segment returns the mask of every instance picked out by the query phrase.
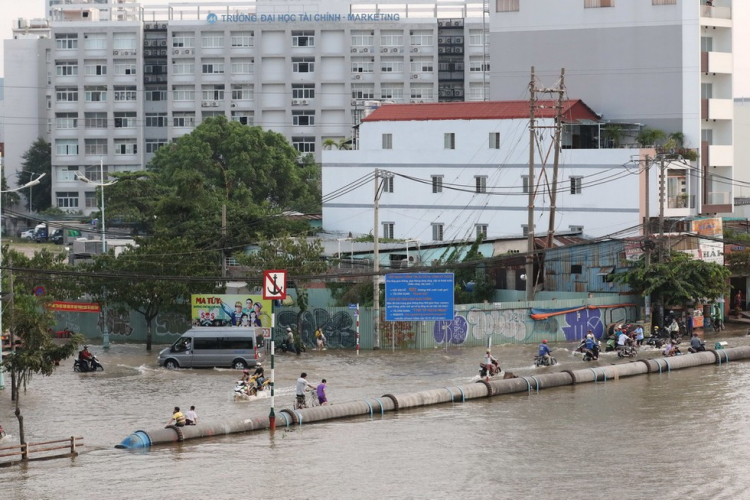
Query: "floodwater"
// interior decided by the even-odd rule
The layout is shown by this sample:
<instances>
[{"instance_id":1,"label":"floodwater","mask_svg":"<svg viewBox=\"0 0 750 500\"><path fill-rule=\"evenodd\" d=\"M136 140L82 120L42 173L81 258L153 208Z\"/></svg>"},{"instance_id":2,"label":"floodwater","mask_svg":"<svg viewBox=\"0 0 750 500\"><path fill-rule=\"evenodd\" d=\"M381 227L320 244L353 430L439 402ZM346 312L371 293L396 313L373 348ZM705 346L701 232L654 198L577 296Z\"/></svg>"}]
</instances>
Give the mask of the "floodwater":
<instances>
[{"instance_id":1,"label":"floodwater","mask_svg":"<svg viewBox=\"0 0 750 500\"><path fill-rule=\"evenodd\" d=\"M746 424L750 408L750 361L633 377L605 383L579 385L471 401L305 425L301 427L219 437L136 451L113 448L134 430L161 428L169 419L172 407L195 405L200 419L217 420L268 414L270 397L235 403L230 395L239 372L220 369L167 371L156 366L157 348L149 355L140 345L114 345L108 352L93 346L106 371L93 374L73 373L71 360L64 362L51 378L35 377L21 400L28 441L37 442L74 436L85 436L81 456L0 468L0 499L63 499L86 496L111 499L189 498L194 499L274 498L381 499L487 498L504 499L662 499L750 498L750 427ZM328 351L276 356L277 408L292 406L294 380L305 370L311 383L327 378L331 403L472 383L484 349L452 348L426 351L378 352ZM553 345L558 367L534 369L531 364L536 346L494 346L503 368L522 376L591 366L572 354L573 343ZM17 443L17 426L7 389L0 393L0 422L10 435L0 445ZM750 344L744 330L707 336L709 346L719 338L728 341L728 347ZM626 362L604 353L598 364ZM655 350L643 350L638 357L658 356Z\"/></svg>"}]
</instances>

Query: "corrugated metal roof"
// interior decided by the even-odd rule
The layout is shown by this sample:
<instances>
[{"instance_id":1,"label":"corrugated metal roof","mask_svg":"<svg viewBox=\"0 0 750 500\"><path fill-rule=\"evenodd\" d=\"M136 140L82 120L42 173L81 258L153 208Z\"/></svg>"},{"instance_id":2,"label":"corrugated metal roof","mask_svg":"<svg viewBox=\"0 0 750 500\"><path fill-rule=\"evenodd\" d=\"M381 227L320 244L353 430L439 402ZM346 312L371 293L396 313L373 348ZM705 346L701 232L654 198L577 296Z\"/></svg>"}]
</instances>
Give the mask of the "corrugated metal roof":
<instances>
[{"instance_id":1,"label":"corrugated metal roof","mask_svg":"<svg viewBox=\"0 0 750 500\"><path fill-rule=\"evenodd\" d=\"M362 122L383 121L423 121L446 120L479 120L528 119L530 114L529 101L488 101L466 102L427 103L415 104L383 104L365 118ZM599 122L599 116L581 100L565 100L563 104L563 121L567 123L582 121L586 123ZM550 100L539 100L535 114L535 118L554 118L557 114L556 106L558 101Z\"/></svg>"}]
</instances>

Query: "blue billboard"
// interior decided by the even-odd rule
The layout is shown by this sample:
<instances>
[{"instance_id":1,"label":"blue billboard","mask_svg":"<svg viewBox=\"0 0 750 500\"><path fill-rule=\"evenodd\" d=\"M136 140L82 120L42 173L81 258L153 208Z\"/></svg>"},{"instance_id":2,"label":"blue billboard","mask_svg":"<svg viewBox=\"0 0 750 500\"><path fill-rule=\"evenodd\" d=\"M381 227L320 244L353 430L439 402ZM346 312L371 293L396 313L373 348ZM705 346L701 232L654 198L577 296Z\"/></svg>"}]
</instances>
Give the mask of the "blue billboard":
<instances>
[{"instance_id":1,"label":"blue billboard","mask_svg":"<svg viewBox=\"0 0 750 500\"><path fill-rule=\"evenodd\" d=\"M453 320L454 312L454 273L399 273L385 275L385 297L386 321L432 321Z\"/></svg>"}]
</instances>

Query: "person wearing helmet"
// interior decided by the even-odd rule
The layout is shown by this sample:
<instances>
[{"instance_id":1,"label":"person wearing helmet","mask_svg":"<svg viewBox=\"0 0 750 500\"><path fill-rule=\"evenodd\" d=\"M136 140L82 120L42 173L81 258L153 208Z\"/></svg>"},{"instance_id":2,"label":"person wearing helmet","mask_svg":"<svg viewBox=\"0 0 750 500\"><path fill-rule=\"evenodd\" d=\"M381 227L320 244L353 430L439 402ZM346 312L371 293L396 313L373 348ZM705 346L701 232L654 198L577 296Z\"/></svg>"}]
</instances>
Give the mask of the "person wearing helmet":
<instances>
[{"instance_id":1,"label":"person wearing helmet","mask_svg":"<svg viewBox=\"0 0 750 500\"><path fill-rule=\"evenodd\" d=\"M93 367L92 358L93 357L88 350L88 345L84 345L82 350L80 351L78 356L80 369L85 372L87 371L91 371Z\"/></svg>"},{"instance_id":2,"label":"person wearing helmet","mask_svg":"<svg viewBox=\"0 0 750 500\"><path fill-rule=\"evenodd\" d=\"M258 390L263 390L263 384L265 380L264 373L264 369L261 363L259 361L256 365L256 368L253 374L253 379L255 380L256 386Z\"/></svg>"},{"instance_id":3,"label":"person wearing helmet","mask_svg":"<svg viewBox=\"0 0 750 500\"><path fill-rule=\"evenodd\" d=\"M546 365L550 362L551 355L550 357L551 352L548 345L547 346L547 341L545 338L540 345L539 348L539 357L542 357Z\"/></svg>"},{"instance_id":4,"label":"person wearing helmet","mask_svg":"<svg viewBox=\"0 0 750 500\"><path fill-rule=\"evenodd\" d=\"M296 353L295 342L294 335L291 328L287 326L286 330L287 334L286 339L284 343L286 350L293 353Z\"/></svg>"},{"instance_id":5,"label":"person wearing helmet","mask_svg":"<svg viewBox=\"0 0 750 500\"><path fill-rule=\"evenodd\" d=\"M243 307L242 302L236 300L234 311L222 300L220 305L222 309L227 315L232 326L240 326L242 321Z\"/></svg>"}]
</instances>

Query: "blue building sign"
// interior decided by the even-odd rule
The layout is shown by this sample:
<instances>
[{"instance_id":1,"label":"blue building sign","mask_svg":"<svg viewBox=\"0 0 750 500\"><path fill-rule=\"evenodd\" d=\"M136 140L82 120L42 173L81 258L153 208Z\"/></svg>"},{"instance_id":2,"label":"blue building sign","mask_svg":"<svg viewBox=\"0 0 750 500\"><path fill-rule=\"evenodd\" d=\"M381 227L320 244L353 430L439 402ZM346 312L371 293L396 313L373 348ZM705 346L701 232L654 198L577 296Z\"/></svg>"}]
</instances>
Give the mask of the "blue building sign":
<instances>
[{"instance_id":1,"label":"blue building sign","mask_svg":"<svg viewBox=\"0 0 750 500\"><path fill-rule=\"evenodd\" d=\"M434 321L453 320L454 312L454 273L400 273L386 275L385 284L385 295L386 321Z\"/></svg>"},{"instance_id":2,"label":"blue building sign","mask_svg":"<svg viewBox=\"0 0 750 500\"><path fill-rule=\"evenodd\" d=\"M280 22L288 23L305 22L359 22L400 21L400 13L351 14L343 14L326 12L324 13L302 13L296 14L292 13L274 14L244 14L240 13L236 14L224 14L218 15L214 13L209 13L205 19L210 25L219 21L227 23L247 23Z\"/></svg>"}]
</instances>

